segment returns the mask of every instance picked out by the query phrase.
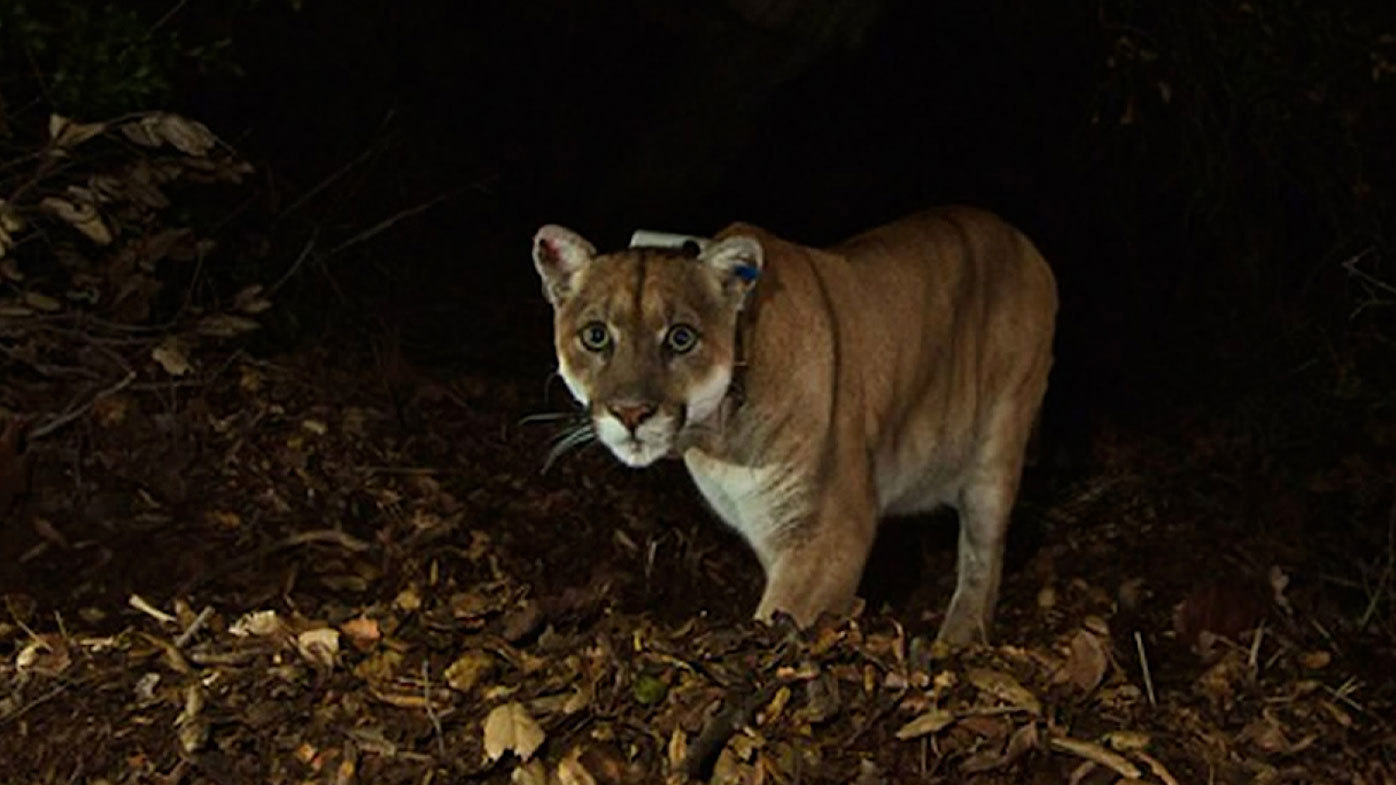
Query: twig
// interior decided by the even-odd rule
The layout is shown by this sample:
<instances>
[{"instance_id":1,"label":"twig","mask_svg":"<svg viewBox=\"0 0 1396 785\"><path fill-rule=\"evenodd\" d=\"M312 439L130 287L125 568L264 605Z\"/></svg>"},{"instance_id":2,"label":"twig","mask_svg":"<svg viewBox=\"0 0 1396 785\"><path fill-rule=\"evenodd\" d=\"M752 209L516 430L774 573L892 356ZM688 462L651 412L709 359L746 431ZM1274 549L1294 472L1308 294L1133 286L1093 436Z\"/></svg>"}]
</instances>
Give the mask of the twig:
<instances>
[{"instance_id":1,"label":"twig","mask_svg":"<svg viewBox=\"0 0 1396 785\"><path fill-rule=\"evenodd\" d=\"M137 594L132 594L128 599L128 605L150 616L163 623L172 623L177 621L176 617L158 609L153 606Z\"/></svg>"},{"instance_id":2,"label":"twig","mask_svg":"<svg viewBox=\"0 0 1396 785\"><path fill-rule=\"evenodd\" d=\"M376 153L382 142L371 145L350 161L331 173L317 184L293 200L280 214L278 218L284 219L361 163ZM388 111L379 127L386 125L391 121L394 112Z\"/></svg>"},{"instance_id":3,"label":"twig","mask_svg":"<svg viewBox=\"0 0 1396 785\"><path fill-rule=\"evenodd\" d=\"M1351 275L1381 291L1396 295L1396 286L1386 282L1377 277L1358 268L1357 265L1368 256L1377 254L1375 248L1368 248L1343 261L1341 266Z\"/></svg>"},{"instance_id":4,"label":"twig","mask_svg":"<svg viewBox=\"0 0 1396 785\"><path fill-rule=\"evenodd\" d=\"M212 606L205 606L196 617L174 642L175 648L184 648L200 630L204 627L208 620L213 614L214 610Z\"/></svg>"},{"instance_id":5,"label":"twig","mask_svg":"<svg viewBox=\"0 0 1396 785\"><path fill-rule=\"evenodd\" d=\"M1334 698L1346 704L1355 710L1365 714L1366 710L1362 705L1349 696L1359 688L1359 684L1355 677L1350 677L1338 687L1334 688L1325 684L1324 687Z\"/></svg>"},{"instance_id":6,"label":"twig","mask_svg":"<svg viewBox=\"0 0 1396 785\"><path fill-rule=\"evenodd\" d=\"M249 554L222 562L208 571L180 586L177 593L185 594L218 576L265 557L275 552L308 544L322 543L336 545L353 552L362 552L371 549L371 545L342 531L330 529L323 529L295 533L261 547Z\"/></svg>"},{"instance_id":7,"label":"twig","mask_svg":"<svg viewBox=\"0 0 1396 785\"><path fill-rule=\"evenodd\" d=\"M297 273L313 250L319 235L319 231L317 227L292 264L287 270L267 291L268 297L274 294Z\"/></svg>"},{"instance_id":8,"label":"twig","mask_svg":"<svg viewBox=\"0 0 1396 785\"><path fill-rule=\"evenodd\" d=\"M7 723L21 716L36 707L52 699L68 689L68 685L64 683L60 683L49 691L19 708L7 714L0 715L0 724Z\"/></svg>"},{"instance_id":9,"label":"twig","mask_svg":"<svg viewBox=\"0 0 1396 785\"><path fill-rule=\"evenodd\" d=\"M746 725L757 710L768 702L785 682L779 679L758 690L741 703L731 706L725 711L712 718L688 750L681 768L689 779L707 780L702 774L710 768L716 757L729 740L742 726Z\"/></svg>"},{"instance_id":10,"label":"twig","mask_svg":"<svg viewBox=\"0 0 1396 785\"><path fill-rule=\"evenodd\" d=\"M1259 653L1265 630L1265 625L1263 619L1255 630L1248 657L1248 665L1252 672L1252 677L1258 677Z\"/></svg>"},{"instance_id":11,"label":"twig","mask_svg":"<svg viewBox=\"0 0 1396 785\"><path fill-rule=\"evenodd\" d=\"M1152 770L1155 775L1167 785L1179 785L1178 781L1160 761L1143 751L1139 750L1134 752L1134 756L1146 764Z\"/></svg>"},{"instance_id":12,"label":"twig","mask_svg":"<svg viewBox=\"0 0 1396 785\"><path fill-rule=\"evenodd\" d=\"M444 761L447 757L447 751L445 746L443 728L439 715L435 708L431 693L431 684L429 672L429 662L425 660L422 663L423 695L425 711L435 733L440 759Z\"/></svg>"},{"instance_id":13,"label":"twig","mask_svg":"<svg viewBox=\"0 0 1396 785\"><path fill-rule=\"evenodd\" d=\"M1152 682L1150 669L1142 636L1139 631L1134 631L1134 637L1141 666L1141 670L1145 685L1148 698L1152 707L1157 707L1156 696Z\"/></svg>"},{"instance_id":14,"label":"twig","mask_svg":"<svg viewBox=\"0 0 1396 785\"><path fill-rule=\"evenodd\" d=\"M354 246L372 239L389 229L404 218L411 218L415 215L419 215L467 190L483 187L487 179L480 179L473 183L448 191L435 198L397 212L367 228L327 251L322 261Z\"/></svg>"},{"instance_id":15,"label":"twig","mask_svg":"<svg viewBox=\"0 0 1396 785\"><path fill-rule=\"evenodd\" d=\"M1369 599L1367 607L1358 622L1359 629L1365 629L1375 614L1384 594L1391 582L1396 566L1396 504L1392 505L1388 521L1388 540L1386 558L1386 563L1379 576L1377 587L1369 589Z\"/></svg>"},{"instance_id":16,"label":"twig","mask_svg":"<svg viewBox=\"0 0 1396 785\"><path fill-rule=\"evenodd\" d=\"M327 529L300 532L286 537L267 547L271 551L300 546L305 544L320 543L334 544L353 552L363 552L369 550L372 546L368 543L358 539L340 530Z\"/></svg>"},{"instance_id":17,"label":"twig","mask_svg":"<svg viewBox=\"0 0 1396 785\"><path fill-rule=\"evenodd\" d=\"M462 187L449 191L423 203L399 211L358 233L326 252L322 261L330 258L349 248L364 242L391 228L399 222L405 219L425 212L440 203L453 197L466 188Z\"/></svg>"},{"instance_id":18,"label":"twig","mask_svg":"<svg viewBox=\"0 0 1396 785\"><path fill-rule=\"evenodd\" d=\"M115 394L129 386L136 377L135 371L128 371L122 379L105 389L100 391L89 401L71 412L58 416L46 423L33 429L28 435L29 439L36 440L44 437L52 433L87 414L95 405L98 401Z\"/></svg>"},{"instance_id":19,"label":"twig","mask_svg":"<svg viewBox=\"0 0 1396 785\"><path fill-rule=\"evenodd\" d=\"M188 0L179 0L148 28L147 34L153 33L181 10L187 4Z\"/></svg>"}]
</instances>

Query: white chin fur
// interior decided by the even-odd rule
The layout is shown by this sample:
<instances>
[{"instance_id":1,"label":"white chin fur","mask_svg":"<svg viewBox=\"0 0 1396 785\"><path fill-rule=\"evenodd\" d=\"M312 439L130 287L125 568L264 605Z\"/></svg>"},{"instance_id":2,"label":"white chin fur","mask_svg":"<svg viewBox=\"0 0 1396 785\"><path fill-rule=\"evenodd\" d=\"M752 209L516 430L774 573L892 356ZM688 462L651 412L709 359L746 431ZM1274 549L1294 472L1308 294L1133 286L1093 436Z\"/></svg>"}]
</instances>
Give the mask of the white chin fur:
<instances>
[{"instance_id":1,"label":"white chin fur","mask_svg":"<svg viewBox=\"0 0 1396 785\"><path fill-rule=\"evenodd\" d=\"M641 468L651 464L668 454L672 445L674 434L674 419L670 416L659 414L644 422L633 435L613 415L605 414L595 419L594 423L598 437L622 463L634 468Z\"/></svg>"},{"instance_id":2,"label":"white chin fur","mask_svg":"<svg viewBox=\"0 0 1396 785\"><path fill-rule=\"evenodd\" d=\"M728 391L732 375L731 368L726 365L714 368L707 378L692 388L687 404L688 422L702 422L714 413L721 404Z\"/></svg>"}]
</instances>

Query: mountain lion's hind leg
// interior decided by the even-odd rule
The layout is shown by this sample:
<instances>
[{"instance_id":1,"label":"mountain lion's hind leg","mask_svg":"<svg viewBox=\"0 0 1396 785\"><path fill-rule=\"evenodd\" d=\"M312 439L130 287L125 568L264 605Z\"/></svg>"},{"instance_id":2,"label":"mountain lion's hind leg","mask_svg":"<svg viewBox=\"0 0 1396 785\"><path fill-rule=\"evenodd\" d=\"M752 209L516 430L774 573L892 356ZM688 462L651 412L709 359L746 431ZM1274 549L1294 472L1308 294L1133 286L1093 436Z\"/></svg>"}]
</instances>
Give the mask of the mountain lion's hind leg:
<instances>
[{"instance_id":1,"label":"mountain lion's hind leg","mask_svg":"<svg viewBox=\"0 0 1396 785\"><path fill-rule=\"evenodd\" d=\"M957 547L956 586L938 637L955 646L977 641L987 641L1001 578L1003 554L1012 503L1013 488L1002 482L987 482L965 489L959 507L960 528Z\"/></svg>"},{"instance_id":2,"label":"mountain lion's hind leg","mask_svg":"<svg viewBox=\"0 0 1396 785\"><path fill-rule=\"evenodd\" d=\"M975 641L987 641L999 591L1007 532L1021 474L1024 450L1030 429L1033 408L1007 405L1001 407L993 427L987 431L992 435L981 447L976 467L961 489L957 503L960 528L957 548L956 587L938 637L956 646Z\"/></svg>"}]
</instances>

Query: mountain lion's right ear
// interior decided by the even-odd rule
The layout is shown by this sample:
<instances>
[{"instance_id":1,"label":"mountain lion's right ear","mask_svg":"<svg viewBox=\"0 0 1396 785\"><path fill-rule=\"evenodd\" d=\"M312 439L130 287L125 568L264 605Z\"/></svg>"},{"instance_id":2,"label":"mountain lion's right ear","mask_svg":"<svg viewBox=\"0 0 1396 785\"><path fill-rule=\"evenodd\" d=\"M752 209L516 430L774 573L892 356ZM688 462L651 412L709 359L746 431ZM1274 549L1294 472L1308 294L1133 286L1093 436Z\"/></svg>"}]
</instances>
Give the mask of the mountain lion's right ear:
<instances>
[{"instance_id":1,"label":"mountain lion's right ear","mask_svg":"<svg viewBox=\"0 0 1396 785\"><path fill-rule=\"evenodd\" d=\"M717 273L730 302L740 309L748 294L754 287L764 265L764 252L758 239L748 235L734 235L709 244L699 255L699 260L708 265Z\"/></svg>"},{"instance_id":2,"label":"mountain lion's right ear","mask_svg":"<svg viewBox=\"0 0 1396 785\"><path fill-rule=\"evenodd\" d=\"M596 252L595 247L579 235L563 227L549 224L542 227L536 232L533 241L533 258L535 266L542 280L544 293L551 304L556 305L570 293L572 280L576 272L593 258Z\"/></svg>"}]
</instances>

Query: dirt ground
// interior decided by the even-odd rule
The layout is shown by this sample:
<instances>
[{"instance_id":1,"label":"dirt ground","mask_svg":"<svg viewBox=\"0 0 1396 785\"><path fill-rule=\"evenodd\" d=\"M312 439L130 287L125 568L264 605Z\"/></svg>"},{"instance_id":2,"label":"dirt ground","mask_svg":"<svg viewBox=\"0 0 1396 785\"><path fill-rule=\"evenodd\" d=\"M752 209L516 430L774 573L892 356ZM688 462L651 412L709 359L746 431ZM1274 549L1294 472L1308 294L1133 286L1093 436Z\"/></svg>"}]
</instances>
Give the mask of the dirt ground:
<instances>
[{"instance_id":1,"label":"dirt ground","mask_svg":"<svg viewBox=\"0 0 1396 785\"><path fill-rule=\"evenodd\" d=\"M949 653L929 644L953 581L954 516L890 523L868 570L861 615L802 632L747 622L761 587L756 559L703 508L679 465L632 472L592 447L539 474L552 429L520 418L562 406L561 387L529 374L431 370L342 346L260 358L236 350L208 360L196 382L136 382L106 396L44 439L0 449L0 468L18 492L0 527L0 781L12 783L632 783L702 781L741 783L1052 782L1396 782L1394 576L1396 432L1388 413L1330 395L1263 389L1195 408L1165 404L1127 424L1102 422L1091 430L1083 456L1065 462L1046 447L1021 494L994 646ZM37 373L11 377L16 401L40 412L56 387ZM547 352L530 338L497 351Z\"/></svg>"}]
</instances>

